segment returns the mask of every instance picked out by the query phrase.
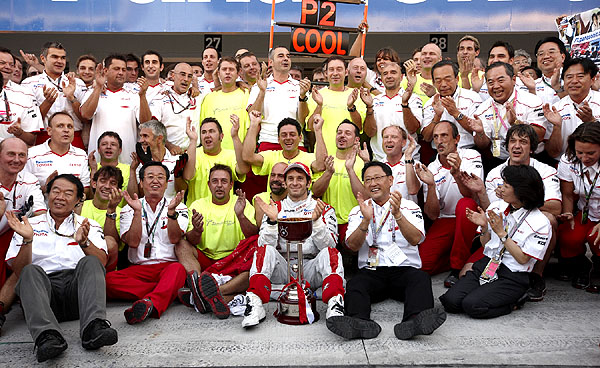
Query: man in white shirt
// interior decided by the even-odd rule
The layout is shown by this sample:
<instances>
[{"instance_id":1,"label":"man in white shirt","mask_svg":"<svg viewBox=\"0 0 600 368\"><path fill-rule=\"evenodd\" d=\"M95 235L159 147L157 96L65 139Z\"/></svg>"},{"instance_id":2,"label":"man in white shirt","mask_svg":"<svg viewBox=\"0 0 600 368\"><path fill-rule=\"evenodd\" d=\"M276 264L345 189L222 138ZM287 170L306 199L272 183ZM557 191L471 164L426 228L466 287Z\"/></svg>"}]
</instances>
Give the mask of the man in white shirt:
<instances>
[{"instance_id":1,"label":"man in white shirt","mask_svg":"<svg viewBox=\"0 0 600 368\"><path fill-rule=\"evenodd\" d=\"M473 193L460 179L461 171L483 177L483 169L480 155L476 150L458 148L460 137L458 129L452 122L443 121L434 127L433 140L436 145L438 153L436 159L426 168L421 164L415 168L416 173L425 186L424 191L425 202L424 213L434 222L428 230L425 241L418 248L423 265L421 269L432 275L451 269L450 273L444 282L446 287L451 287L458 279L458 274L470 256L471 244L477 228L465 217L466 208L477 210L477 203L472 199Z\"/></svg>"},{"instance_id":2,"label":"man in white shirt","mask_svg":"<svg viewBox=\"0 0 600 368\"><path fill-rule=\"evenodd\" d=\"M349 282L345 296L346 315L331 317L326 322L328 329L338 335L348 339L361 338L368 339L377 337L381 330L380 325L370 319L372 301L385 299L390 297L404 302L404 312L402 322L394 325L394 333L398 339L407 340L417 335L429 335L445 321L447 315L440 307L434 308L433 294L430 276L419 269L421 265L418 246L425 238L424 222L421 211L417 204L404 198L397 192L389 193L393 184L392 172L388 165L376 161L365 164L362 173L366 188L371 195L369 200L358 194L359 205L353 208L350 214L346 243L351 250L358 252L359 262L359 271Z\"/></svg>"},{"instance_id":3,"label":"man in white shirt","mask_svg":"<svg viewBox=\"0 0 600 368\"><path fill-rule=\"evenodd\" d=\"M58 112L49 118L47 131L50 139L42 144L29 148L28 153L28 160L24 170L36 176L41 186L44 193L47 193L46 188L46 183L51 179L58 174L73 174L81 181L84 186L87 198L91 197L90 180L90 175L87 156L85 151L73 146L72 143L74 136L74 124L70 115L64 112Z\"/></svg>"},{"instance_id":4,"label":"man in white shirt","mask_svg":"<svg viewBox=\"0 0 600 368\"><path fill-rule=\"evenodd\" d=\"M272 67L273 75L264 80L260 76L255 86L252 87L248 101L248 111L260 111L263 117L260 126L260 132L258 138L259 152L269 150L281 150L282 148L279 144L277 126L284 118L292 118L298 120L303 127L308 111L308 98L307 93L310 87L310 83L308 79L297 81L289 76L291 64L289 51L284 47L275 47L269 53L269 63Z\"/></svg>"},{"instance_id":5,"label":"man in white shirt","mask_svg":"<svg viewBox=\"0 0 600 368\"><path fill-rule=\"evenodd\" d=\"M516 88L516 77L512 65L502 62L497 62L486 67L486 81L491 98L484 101L478 108L474 117L469 120L469 125L475 133L474 140L479 149L484 150L491 149L491 155L486 155L490 169L498 165L509 157L505 143L507 130L512 126L520 124L528 124L532 126L538 135L538 142L543 142L547 129L547 123L542 110L542 100L537 96ZM543 151L543 145L538 148L538 152Z\"/></svg>"},{"instance_id":6,"label":"man in white shirt","mask_svg":"<svg viewBox=\"0 0 600 368\"><path fill-rule=\"evenodd\" d=\"M51 180L48 184L48 214L28 220L25 216L21 222L12 211L6 213L10 227L15 231L6 258L13 271L19 278L15 291L20 298L27 325L37 348L37 361L42 362L60 355L68 347L58 322L80 319L80 334L83 348L90 350L117 343L117 331L111 328L106 318L106 291L104 269L107 258L107 250L101 228L96 222L77 215L73 212L75 205L83 199L83 186L77 178L70 174L63 174Z\"/></svg>"},{"instance_id":7,"label":"man in white shirt","mask_svg":"<svg viewBox=\"0 0 600 368\"><path fill-rule=\"evenodd\" d=\"M161 107L162 95L164 91L168 89L168 85L161 83L160 74L164 70L163 58L157 51L149 50L142 55L142 68L146 80L148 84L148 87L146 91L146 101L147 101L151 112L153 116L157 116L158 112Z\"/></svg>"},{"instance_id":8,"label":"man in white shirt","mask_svg":"<svg viewBox=\"0 0 600 368\"><path fill-rule=\"evenodd\" d=\"M21 139L29 145L34 145L36 140L36 134L44 128L42 117L30 91L4 77L4 73L0 73L0 140L12 137L17 137ZM12 56L7 49L0 49L0 63L5 63L0 68L3 70L9 70L11 62Z\"/></svg>"},{"instance_id":9,"label":"man in white shirt","mask_svg":"<svg viewBox=\"0 0 600 368\"><path fill-rule=\"evenodd\" d=\"M141 67L141 63L139 58L134 54L130 53L125 56L126 57L127 73L126 78L126 82L133 83L137 81Z\"/></svg>"},{"instance_id":10,"label":"man in white shirt","mask_svg":"<svg viewBox=\"0 0 600 368\"><path fill-rule=\"evenodd\" d=\"M567 95L567 93L562 86L561 71L564 62L570 58L562 41L556 37L548 37L541 40L536 44L534 53L537 58L537 66L542 72L542 77L536 80L536 95L541 98L544 103L554 104Z\"/></svg>"},{"instance_id":11,"label":"man in white shirt","mask_svg":"<svg viewBox=\"0 0 600 368\"><path fill-rule=\"evenodd\" d=\"M417 203L417 194L421 187L421 183L415 174L414 165L420 162L412 158L417 145L415 139L410 136L401 126L391 125L383 129L382 136L383 140L382 145L386 156L384 162L392 169L393 179L392 191L397 191L405 198Z\"/></svg>"},{"instance_id":12,"label":"man in white shirt","mask_svg":"<svg viewBox=\"0 0 600 368\"><path fill-rule=\"evenodd\" d=\"M593 122L600 121L600 92L592 90L591 87L598 72L598 68L591 59L584 58L577 58L566 61L563 70L564 87L568 95L552 105L545 104L543 110L545 116L552 125L552 132L546 144L546 150L551 157L559 160L566 150L568 137L573 133L578 126L585 122Z\"/></svg>"},{"instance_id":13,"label":"man in white shirt","mask_svg":"<svg viewBox=\"0 0 600 368\"><path fill-rule=\"evenodd\" d=\"M457 126L461 138L458 144L458 148L472 148L476 145L473 140L473 134L468 119L473 117L477 108L482 100L476 92L462 88L458 86L458 76L459 70L457 65L452 61L446 59L435 64L432 69L433 81L438 93L426 103L423 109L423 117L422 134L425 141L432 141L432 136L435 126L442 120L449 121Z\"/></svg>"},{"instance_id":14,"label":"man in white shirt","mask_svg":"<svg viewBox=\"0 0 600 368\"><path fill-rule=\"evenodd\" d=\"M114 131L123 139L123 150L119 160L127 164L131 163L131 153L135 151L138 121L145 122L151 119L151 113L149 109L141 109L140 100L146 99L145 90L147 83L142 83L137 93L134 84L125 84L126 66L125 58L121 55L111 55L104 59L104 66L99 64L96 71L95 87L87 92L80 110L83 118L92 120L88 150L90 152L96 149L97 140L100 135L106 131Z\"/></svg>"},{"instance_id":15,"label":"man in white shirt","mask_svg":"<svg viewBox=\"0 0 600 368\"><path fill-rule=\"evenodd\" d=\"M141 200L137 195L131 196L124 192L124 196L128 204L121 212L120 228L121 240L129 246L128 255L129 261L134 265L125 269L111 272L106 275L106 292L108 298L135 300L132 306L123 313L128 324L141 323L149 317L159 318L169 305L177 296L177 290L184 285L186 274L185 269L177 260L175 253L175 246L181 239L188 224L187 207L181 203L184 193L180 192L170 200L164 196L170 174L168 168L159 162L149 162L140 169L141 182L145 195Z\"/></svg>"},{"instance_id":16,"label":"man in white shirt","mask_svg":"<svg viewBox=\"0 0 600 368\"><path fill-rule=\"evenodd\" d=\"M217 68L217 64L221 57L220 53L213 47L207 47L202 54L202 65L204 72L202 76L198 78L198 88L201 96L209 93L215 88L214 73Z\"/></svg>"},{"instance_id":17,"label":"man in white shirt","mask_svg":"<svg viewBox=\"0 0 600 368\"><path fill-rule=\"evenodd\" d=\"M406 90L399 86L403 78L402 69L399 64L391 62L385 64L382 68L381 76L385 87L385 92L373 98L369 95L365 95L366 99L367 111L365 119L364 130L367 135L371 137L370 143L373 154L373 159L379 161L383 161L386 155L382 146L382 132L388 126L395 125L401 127L410 134L413 138L417 139L417 132L420 128L423 117L423 109L421 99L412 93L414 83L416 83L416 68L413 61L408 62L409 70L406 71L409 82ZM418 155L418 146L414 153Z\"/></svg>"},{"instance_id":18,"label":"man in white shirt","mask_svg":"<svg viewBox=\"0 0 600 368\"><path fill-rule=\"evenodd\" d=\"M44 65L44 71L40 74L27 78L22 82L22 86L30 90L34 97L39 108L46 127L48 124L48 120L54 113L63 111L69 114L74 121L75 135L73 145L81 149L84 149L83 141L81 137L81 132L83 127L79 110L84 97L85 89L85 85L83 81L70 75L65 75L64 72L67 62L66 58L67 54L65 49L61 43L57 42L47 42L42 48L40 57L41 61ZM44 134L39 134L37 138L37 144L40 144L49 138Z\"/></svg>"}]
</instances>

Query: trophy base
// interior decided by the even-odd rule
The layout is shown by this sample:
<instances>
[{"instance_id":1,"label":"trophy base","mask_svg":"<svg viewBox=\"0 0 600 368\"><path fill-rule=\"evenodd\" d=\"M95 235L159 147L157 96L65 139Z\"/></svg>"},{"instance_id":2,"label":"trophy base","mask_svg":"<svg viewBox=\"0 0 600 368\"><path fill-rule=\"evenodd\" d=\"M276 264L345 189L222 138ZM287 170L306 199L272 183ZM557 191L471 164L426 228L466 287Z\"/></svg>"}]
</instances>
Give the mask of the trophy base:
<instances>
[{"instance_id":1,"label":"trophy base","mask_svg":"<svg viewBox=\"0 0 600 368\"><path fill-rule=\"evenodd\" d=\"M274 314L274 315L281 324L296 325L309 324L308 321L304 322L300 322L300 311L296 291L294 287L289 293L285 293L281 295L278 301L278 307ZM309 291L307 297L309 300L310 307L314 316L314 320L313 323L318 321L320 317L316 307L316 299L312 292Z\"/></svg>"}]
</instances>

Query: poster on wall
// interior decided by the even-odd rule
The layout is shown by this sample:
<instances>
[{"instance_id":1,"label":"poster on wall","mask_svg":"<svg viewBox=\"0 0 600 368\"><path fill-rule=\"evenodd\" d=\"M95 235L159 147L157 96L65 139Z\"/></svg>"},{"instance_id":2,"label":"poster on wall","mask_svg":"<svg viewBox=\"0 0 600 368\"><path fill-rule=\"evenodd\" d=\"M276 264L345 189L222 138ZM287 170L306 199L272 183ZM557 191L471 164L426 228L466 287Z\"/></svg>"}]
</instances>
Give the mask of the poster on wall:
<instances>
[{"instance_id":1,"label":"poster on wall","mask_svg":"<svg viewBox=\"0 0 600 368\"><path fill-rule=\"evenodd\" d=\"M592 59L598 65L600 65L600 8L595 8L590 10L569 16L559 17L557 20L557 26L560 38L569 49L572 57L583 57Z\"/></svg>"}]
</instances>

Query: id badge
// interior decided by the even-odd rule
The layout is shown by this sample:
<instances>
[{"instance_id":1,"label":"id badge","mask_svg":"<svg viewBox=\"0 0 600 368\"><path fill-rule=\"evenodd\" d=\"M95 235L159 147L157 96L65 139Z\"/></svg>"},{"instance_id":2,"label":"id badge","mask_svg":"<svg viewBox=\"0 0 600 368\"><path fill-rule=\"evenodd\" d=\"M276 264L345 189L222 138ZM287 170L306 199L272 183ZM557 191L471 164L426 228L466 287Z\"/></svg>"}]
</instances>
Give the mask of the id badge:
<instances>
[{"instance_id":1,"label":"id badge","mask_svg":"<svg viewBox=\"0 0 600 368\"><path fill-rule=\"evenodd\" d=\"M494 157L499 157L500 155L500 139L492 139L492 143L493 147L492 152Z\"/></svg>"},{"instance_id":2,"label":"id badge","mask_svg":"<svg viewBox=\"0 0 600 368\"><path fill-rule=\"evenodd\" d=\"M582 211L581 224L585 225L588 221L589 213L589 207L587 204L583 209Z\"/></svg>"},{"instance_id":3,"label":"id badge","mask_svg":"<svg viewBox=\"0 0 600 368\"><path fill-rule=\"evenodd\" d=\"M377 247L369 247L368 258L367 262L369 268L374 269L379 265L379 248Z\"/></svg>"},{"instance_id":4,"label":"id badge","mask_svg":"<svg viewBox=\"0 0 600 368\"><path fill-rule=\"evenodd\" d=\"M494 257L489 261L479 278L480 285L481 285L495 281L498 278L497 271L500 265L501 261L498 259Z\"/></svg>"}]
</instances>

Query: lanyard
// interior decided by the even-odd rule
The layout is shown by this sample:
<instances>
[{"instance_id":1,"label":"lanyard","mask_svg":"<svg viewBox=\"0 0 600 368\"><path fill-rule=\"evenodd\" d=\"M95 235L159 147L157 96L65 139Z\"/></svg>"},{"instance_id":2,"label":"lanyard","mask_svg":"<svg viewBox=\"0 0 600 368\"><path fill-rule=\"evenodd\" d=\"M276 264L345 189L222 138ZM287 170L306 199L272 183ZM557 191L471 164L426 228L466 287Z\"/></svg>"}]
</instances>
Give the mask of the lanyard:
<instances>
[{"instance_id":1,"label":"lanyard","mask_svg":"<svg viewBox=\"0 0 600 368\"><path fill-rule=\"evenodd\" d=\"M580 163L581 178L583 183L583 188L586 204L585 206L587 207L598 178L600 174L600 171L597 172L593 181L592 183L591 179L585 175L585 173L583 169L583 165ZM587 178L591 183L591 184L589 191L589 193L586 189L586 185L585 179Z\"/></svg>"},{"instance_id":2,"label":"lanyard","mask_svg":"<svg viewBox=\"0 0 600 368\"><path fill-rule=\"evenodd\" d=\"M58 230L55 229L54 226L49 226L52 232L59 236L64 237L70 238L74 238L75 235L77 230L76 229L76 221L75 214L76 213L72 212L72 218L74 231L73 232L71 235L67 235L59 233Z\"/></svg>"},{"instance_id":3,"label":"lanyard","mask_svg":"<svg viewBox=\"0 0 600 368\"><path fill-rule=\"evenodd\" d=\"M373 213L373 220L371 224L371 226L373 234L373 246L376 246L377 242L377 240L376 240L384 226L391 213L391 204L382 218L382 222L381 220L379 224L377 227L375 216L375 210Z\"/></svg>"},{"instance_id":4,"label":"lanyard","mask_svg":"<svg viewBox=\"0 0 600 368\"><path fill-rule=\"evenodd\" d=\"M146 211L145 208L143 199L142 201L142 207L143 215L145 219L145 225L147 232L148 240L150 240L151 235L152 237L152 242L154 242L154 231L159 220L166 203L166 199L163 199L162 204L160 208L156 213L156 217L151 227L149 225L148 216Z\"/></svg>"},{"instance_id":5,"label":"lanyard","mask_svg":"<svg viewBox=\"0 0 600 368\"><path fill-rule=\"evenodd\" d=\"M187 110L191 105L191 98L188 102L187 106L185 106L178 101L170 91L167 91L167 93L169 97L169 101L171 105L173 111L176 115L181 113ZM173 99L182 109L181 110L177 112L175 111L175 107L173 103Z\"/></svg>"},{"instance_id":6,"label":"lanyard","mask_svg":"<svg viewBox=\"0 0 600 368\"><path fill-rule=\"evenodd\" d=\"M58 80L58 84L54 83L48 75L46 75L46 76L48 80L52 85L56 87L59 92L63 92L63 90L61 86L60 86L62 78L62 75L60 76Z\"/></svg>"},{"instance_id":7,"label":"lanyard","mask_svg":"<svg viewBox=\"0 0 600 368\"><path fill-rule=\"evenodd\" d=\"M6 92L6 90L4 90L4 98L5 106L6 118L1 118L0 122L9 122L11 121L10 112L10 108Z\"/></svg>"},{"instance_id":8,"label":"lanyard","mask_svg":"<svg viewBox=\"0 0 600 368\"><path fill-rule=\"evenodd\" d=\"M505 114L504 118L500 116L498 109L496 106L494 101L492 101L494 123L495 139L499 139L500 124L498 122L499 119L501 124L507 131L510 128L504 119L507 117L508 113L508 108ZM513 102L513 108L514 110L516 106L517 96L517 91L515 88L515 94L512 104Z\"/></svg>"},{"instance_id":9,"label":"lanyard","mask_svg":"<svg viewBox=\"0 0 600 368\"><path fill-rule=\"evenodd\" d=\"M530 209L520 218L518 222L511 230L508 234L508 237L511 238L513 237L517 230L522 224L526 218L531 212L532 210ZM505 247L504 245L499 254L499 259L502 259L503 255L504 254L506 250L506 245ZM506 220L506 215L505 218Z\"/></svg>"}]
</instances>

